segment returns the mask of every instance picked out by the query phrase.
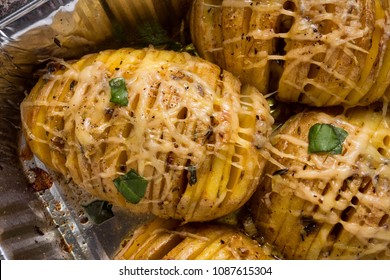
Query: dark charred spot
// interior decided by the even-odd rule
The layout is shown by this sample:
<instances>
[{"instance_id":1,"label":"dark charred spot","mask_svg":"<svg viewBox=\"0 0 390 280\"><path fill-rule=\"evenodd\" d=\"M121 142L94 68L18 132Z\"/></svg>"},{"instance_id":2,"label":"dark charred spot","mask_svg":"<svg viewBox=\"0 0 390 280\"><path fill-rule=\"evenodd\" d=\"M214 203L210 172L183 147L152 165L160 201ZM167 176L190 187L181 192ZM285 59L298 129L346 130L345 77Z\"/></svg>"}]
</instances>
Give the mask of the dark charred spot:
<instances>
[{"instance_id":1,"label":"dark charred spot","mask_svg":"<svg viewBox=\"0 0 390 280\"><path fill-rule=\"evenodd\" d=\"M284 169L277 170L272 174L273 176L278 175L285 175L289 170L288 168L284 168Z\"/></svg>"},{"instance_id":2,"label":"dark charred spot","mask_svg":"<svg viewBox=\"0 0 390 280\"><path fill-rule=\"evenodd\" d=\"M318 226L317 222L314 220L312 216L302 216L300 220L303 227L303 231L301 232L301 236L302 240L309 235L315 232Z\"/></svg>"},{"instance_id":3,"label":"dark charred spot","mask_svg":"<svg viewBox=\"0 0 390 280\"><path fill-rule=\"evenodd\" d=\"M173 164L174 160L174 156L173 152L169 152L167 156L166 163L168 166Z\"/></svg>"},{"instance_id":4,"label":"dark charred spot","mask_svg":"<svg viewBox=\"0 0 390 280\"><path fill-rule=\"evenodd\" d=\"M114 109L112 108L106 108L105 110L105 114L111 116L113 115Z\"/></svg>"},{"instance_id":5,"label":"dark charred spot","mask_svg":"<svg viewBox=\"0 0 390 280\"><path fill-rule=\"evenodd\" d=\"M42 191L48 189L52 186L53 182L53 180L49 174L44 170L40 168L33 168L29 170L33 178L33 183L32 181L31 185L34 191L39 192L37 191Z\"/></svg>"},{"instance_id":6,"label":"dark charred spot","mask_svg":"<svg viewBox=\"0 0 390 280\"><path fill-rule=\"evenodd\" d=\"M54 43L59 47L60 47L61 49L62 45L59 39L55 37L54 39Z\"/></svg>"},{"instance_id":7,"label":"dark charred spot","mask_svg":"<svg viewBox=\"0 0 390 280\"><path fill-rule=\"evenodd\" d=\"M51 142L57 147L61 149L63 149L65 145L65 143L64 139L63 139L60 137L54 136L56 137L51 138Z\"/></svg>"},{"instance_id":8,"label":"dark charred spot","mask_svg":"<svg viewBox=\"0 0 390 280\"><path fill-rule=\"evenodd\" d=\"M209 142L210 139L213 134L213 129L212 127L208 127L208 128L204 136L203 143L201 144L204 144L208 142Z\"/></svg>"},{"instance_id":9,"label":"dark charred spot","mask_svg":"<svg viewBox=\"0 0 390 280\"><path fill-rule=\"evenodd\" d=\"M60 246L62 250L68 253L71 253L73 248L73 246L69 244L62 238L61 238L60 242Z\"/></svg>"}]
</instances>

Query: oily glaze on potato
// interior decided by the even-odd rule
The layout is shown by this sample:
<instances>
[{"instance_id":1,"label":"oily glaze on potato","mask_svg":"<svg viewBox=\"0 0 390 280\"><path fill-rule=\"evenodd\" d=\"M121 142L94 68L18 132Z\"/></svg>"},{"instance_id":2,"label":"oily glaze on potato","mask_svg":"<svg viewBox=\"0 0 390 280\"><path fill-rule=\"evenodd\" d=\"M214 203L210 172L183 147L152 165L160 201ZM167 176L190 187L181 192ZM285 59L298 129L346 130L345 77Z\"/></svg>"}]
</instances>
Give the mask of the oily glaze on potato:
<instances>
[{"instance_id":1,"label":"oily glaze on potato","mask_svg":"<svg viewBox=\"0 0 390 280\"><path fill-rule=\"evenodd\" d=\"M188 54L150 49L131 49L109 50L86 56L75 62L59 62L49 65L48 72L41 78L21 105L23 129L32 152L50 168L72 179L75 183L89 192L111 203L139 212L150 212L158 216L194 221L210 220L227 214L243 205L254 192L265 162L261 155L263 146L267 143L273 121L266 100L254 87L242 85L237 78L213 64ZM146 193L140 195L141 201L132 202L120 191L113 181L133 171L126 183L137 182L147 182ZM115 78L123 79L128 105L120 105L111 101L111 82Z\"/></svg>"},{"instance_id":2,"label":"oily glaze on potato","mask_svg":"<svg viewBox=\"0 0 390 280\"><path fill-rule=\"evenodd\" d=\"M285 0L270 1L256 0L251 1L237 0L195 0L191 12L191 32L194 45L201 56L219 65L239 77L243 82L253 84L262 92L275 92L278 99L285 102L297 102L315 106L323 106L344 105L349 106L366 105L382 98L390 82L389 75L390 66L389 43L390 20L389 15L389 2L378 0L339 1Z\"/></svg>"},{"instance_id":3,"label":"oily glaze on potato","mask_svg":"<svg viewBox=\"0 0 390 280\"><path fill-rule=\"evenodd\" d=\"M265 178L250 203L255 222L265 241L269 243L287 259L390 259L390 253L390 114L382 111L382 103L374 107L358 107L347 110L343 113L319 111L308 111L296 115L284 124L272 137L274 164L267 164ZM317 123L329 124L345 130L348 134L342 144L341 154L308 152L309 138L309 129Z\"/></svg>"},{"instance_id":4,"label":"oily glaze on potato","mask_svg":"<svg viewBox=\"0 0 390 280\"><path fill-rule=\"evenodd\" d=\"M197 223L180 226L180 221L174 220L156 219L136 229L131 238L125 240L122 248L118 251L114 257L115 259L130 260L268 260L273 259L268 250L262 247L256 242L238 230L230 226L220 224L204 223Z\"/></svg>"}]
</instances>

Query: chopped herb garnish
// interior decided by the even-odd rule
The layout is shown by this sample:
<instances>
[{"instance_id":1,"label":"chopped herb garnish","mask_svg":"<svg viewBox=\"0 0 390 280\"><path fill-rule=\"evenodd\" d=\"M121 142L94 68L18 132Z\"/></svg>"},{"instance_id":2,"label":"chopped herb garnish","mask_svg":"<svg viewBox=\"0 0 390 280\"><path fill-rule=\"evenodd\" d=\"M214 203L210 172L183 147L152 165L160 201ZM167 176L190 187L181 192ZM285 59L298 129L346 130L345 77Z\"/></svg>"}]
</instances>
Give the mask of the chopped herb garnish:
<instances>
[{"instance_id":1,"label":"chopped herb garnish","mask_svg":"<svg viewBox=\"0 0 390 280\"><path fill-rule=\"evenodd\" d=\"M87 205L83 205L84 210L87 215L92 222L96 224L100 224L114 216L114 214L111 209L112 209L112 205L106 201L98 200L97 200L92 202Z\"/></svg>"},{"instance_id":2,"label":"chopped herb garnish","mask_svg":"<svg viewBox=\"0 0 390 280\"><path fill-rule=\"evenodd\" d=\"M124 175L122 175L112 181L120 193L124 196L127 201L131 203L136 204L142 199L145 194L148 183L148 181L137 173L133 168L129 172Z\"/></svg>"},{"instance_id":3,"label":"chopped herb garnish","mask_svg":"<svg viewBox=\"0 0 390 280\"><path fill-rule=\"evenodd\" d=\"M174 50L178 50L182 47L180 43L175 41L170 38L167 32L161 25L158 21L146 21L141 23L136 26L137 39L139 43L143 46L153 45L157 47L168 45L168 48Z\"/></svg>"},{"instance_id":4,"label":"chopped herb garnish","mask_svg":"<svg viewBox=\"0 0 390 280\"><path fill-rule=\"evenodd\" d=\"M113 79L109 81L109 85L111 90L111 97L110 102L111 102L124 106L128 105L128 94L124 78L119 77Z\"/></svg>"},{"instance_id":5,"label":"chopped herb garnish","mask_svg":"<svg viewBox=\"0 0 390 280\"><path fill-rule=\"evenodd\" d=\"M197 177L196 166L193 165L189 165L187 171L188 169L188 171L190 175L189 180L189 184L192 185L196 184L197 180Z\"/></svg>"},{"instance_id":6,"label":"chopped herb garnish","mask_svg":"<svg viewBox=\"0 0 390 280\"><path fill-rule=\"evenodd\" d=\"M156 48L176 51L179 52L187 52L193 55L197 55L194 45L191 43L187 44L183 38L172 38L168 33L166 29L156 20L140 22L136 27L133 33L135 40L135 44L141 47L149 47L147 46L152 45ZM180 34L180 37L184 37L184 34Z\"/></svg>"},{"instance_id":7,"label":"chopped herb garnish","mask_svg":"<svg viewBox=\"0 0 390 280\"><path fill-rule=\"evenodd\" d=\"M343 129L330 124L323 124L317 123L310 128L309 133L309 137L308 135L309 140L308 153L324 153L337 154L341 154L344 141L349 134Z\"/></svg>"}]
</instances>

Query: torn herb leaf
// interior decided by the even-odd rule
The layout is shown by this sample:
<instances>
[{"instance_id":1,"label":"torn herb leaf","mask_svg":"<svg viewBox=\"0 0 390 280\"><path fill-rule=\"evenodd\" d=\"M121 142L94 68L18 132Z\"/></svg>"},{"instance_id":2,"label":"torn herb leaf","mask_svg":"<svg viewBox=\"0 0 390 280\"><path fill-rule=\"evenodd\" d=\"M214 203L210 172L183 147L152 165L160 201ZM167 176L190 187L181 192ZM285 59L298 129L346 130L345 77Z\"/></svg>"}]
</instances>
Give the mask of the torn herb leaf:
<instances>
[{"instance_id":1,"label":"torn herb leaf","mask_svg":"<svg viewBox=\"0 0 390 280\"><path fill-rule=\"evenodd\" d=\"M128 105L128 94L124 78L119 77L110 80L109 83L110 88L111 92L111 97L110 102L124 106Z\"/></svg>"},{"instance_id":2,"label":"torn herb leaf","mask_svg":"<svg viewBox=\"0 0 390 280\"><path fill-rule=\"evenodd\" d=\"M344 141L349 134L343 129L330 124L323 124L317 123L310 128L308 138L309 138L308 153L320 153L341 154Z\"/></svg>"},{"instance_id":3,"label":"torn herb leaf","mask_svg":"<svg viewBox=\"0 0 390 280\"><path fill-rule=\"evenodd\" d=\"M124 175L122 175L112 181L118 190L125 198L130 203L136 204L142 199L145 194L148 183L148 181L137 173L133 168L129 172Z\"/></svg>"},{"instance_id":4,"label":"torn herb leaf","mask_svg":"<svg viewBox=\"0 0 390 280\"><path fill-rule=\"evenodd\" d=\"M110 204L106 201L99 200L95 200L87 205L82 205L83 208L85 212L91 221L96 224L100 224L114 216L114 214L112 211L112 205Z\"/></svg>"},{"instance_id":5,"label":"torn herb leaf","mask_svg":"<svg viewBox=\"0 0 390 280\"><path fill-rule=\"evenodd\" d=\"M171 37L168 33L166 29L156 20L146 21L140 23L136 26L134 34L135 36L135 44L141 47L149 47L147 46L152 45L156 48L175 51L180 52L187 52L193 55L199 55L196 53L195 46L191 43L187 44L184 40L176 39ZM180 37L185 37L181 32Z\"/></svg>"},{"instance_id":6,"label":"torn herb leaf","mask_svg":"<svg viewBox=\"0 0 390 280\"><path fill-rule=\"evenodd\" d=\"M188 171L190 175L189 180L189 184L192 185L196 184L197 180L197 176L196 167L197 166L191 165L188 166Z\"/></svg>"},{"instance_id":7,"label":"torn herb leaf","mask_svg":"<svg viewBox=\"0 0 390 280\"><path fill-rule=\"evenodd\" d=\"M175 41L170 38L167 32L161 25L158 21L146 21L141 23L136 26L136 30L138 43L145 47L149 45L154 45L152 46L160 47L166 45L168 49L174 50L178 50L182 48L182 45L178 42Z\"/></svg>"},{"instance_id":8,"label":"torn herb leaf","mask_svg":"<svg viewBox=\"0 0 390 280\"><path fill-rule=\"evenodd\" d=\"M182 52L186 52L194 56L199 56L196 50L194 45L192 44L194 43L190 43L190 44L183 46L177 51Z\"/></svg>"}]
</instances>

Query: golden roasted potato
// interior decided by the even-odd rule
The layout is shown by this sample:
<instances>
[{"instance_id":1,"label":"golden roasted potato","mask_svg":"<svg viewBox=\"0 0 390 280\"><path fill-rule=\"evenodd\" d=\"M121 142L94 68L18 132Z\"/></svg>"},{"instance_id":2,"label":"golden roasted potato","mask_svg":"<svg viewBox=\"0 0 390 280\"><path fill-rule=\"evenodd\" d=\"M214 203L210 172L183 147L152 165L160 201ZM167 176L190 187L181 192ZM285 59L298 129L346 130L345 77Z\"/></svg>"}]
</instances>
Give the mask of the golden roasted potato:
<instances>
[{"instance_id":1,"label":"golden roasted potato","mask_svg":"<svg viewBox=\"0 0 390 280\"><path fill-rule=\"evenodd\" d=\"M390 52L389 47L390 15L389 2L378 0L339 1L285 0L268 1L260 0L194 0L191 12L191 27L192 39L197 50L201 56L238 76L245 83L254 84L262 93L275 92L278 99L285 102L298 102L314 106L347 105L345 106L366 105L378 100L382 97L390 82Z\"/></svg>"},{"instance_id":2,"label":"golden roasted potato","mask_svg":"<svg viewBox=\"0 0 390 280\"><path fill-rule=\"evenodd\" d=\"M129 260L133 259L140 260L209 260L269 260L273 259L268 249L261 247L257 242L233 227L221 224L203 223L188 224L180 226L180 221L173 220L156 219L136 229L131 237L123 242L123 246L119 250L113 258Z\"/></svg>"},{"instance_id":3,"label":"golden roasted potato","mask_svg":"<svg viewBox=\"0 0 390 280\"><path fill-rule=\"evenodd\" d=\"M71 179L82 188L114 205L126 207L135 212L150 212L161 217L181 219L185 221L203 221L222 216L242 206L254 192L266 160L262 156L263 146L267 143L273 121L266 100L254 87L242 85L233 75L202 59L188 54L147 48L138 50L132 49L108 50L86 56L75 62L59 62L50 64L46 74L41 78L21 105L22 125L29 146L34 154L47 166Z\"/></svg>"},{"instance_id":4,"label":"golden roasted potato","mask_svg":"<svg viewBox=\"0 0 390 280\"><path fill-rule=\"evenodd\" d=\"M165 27L171 27L181 23L179 22L185 17L192 0L162 0L158 1L148 0L139 0L135 1L121 0L106 0L106 9L110 10L115 18L120 22L123 27L128 26L135 27L140 23L153 20L157 21Z\"/></svg>"},{"instance_id":5,"label":"golden roasted potato","mask_svg":"<svg viewBox=\"0 0 390 280\"><path fill-rule=\"evenodd\" d=\"M295 115L271 136L274 162L266 165L266 174L250 203L256 226L266 242L270 243L286 259L390 259L390 115L382 110L381 104L369 107L355 107L342 112L308 111Z\"/></svg>"}]
</instances>

